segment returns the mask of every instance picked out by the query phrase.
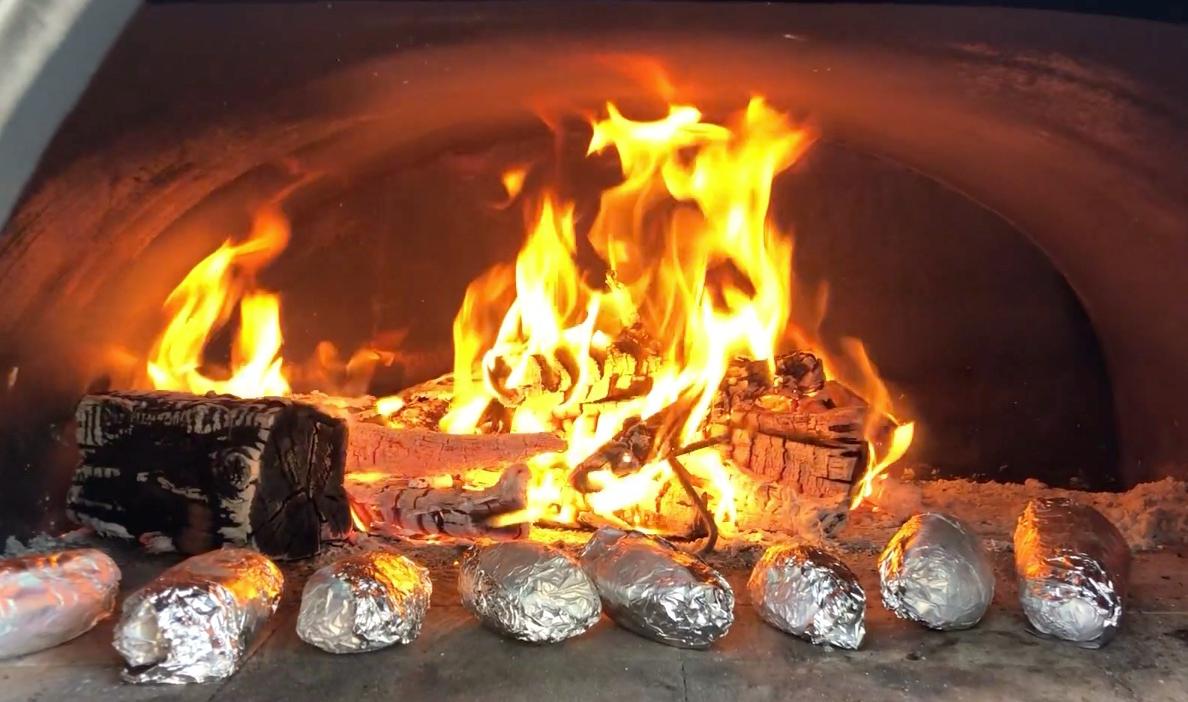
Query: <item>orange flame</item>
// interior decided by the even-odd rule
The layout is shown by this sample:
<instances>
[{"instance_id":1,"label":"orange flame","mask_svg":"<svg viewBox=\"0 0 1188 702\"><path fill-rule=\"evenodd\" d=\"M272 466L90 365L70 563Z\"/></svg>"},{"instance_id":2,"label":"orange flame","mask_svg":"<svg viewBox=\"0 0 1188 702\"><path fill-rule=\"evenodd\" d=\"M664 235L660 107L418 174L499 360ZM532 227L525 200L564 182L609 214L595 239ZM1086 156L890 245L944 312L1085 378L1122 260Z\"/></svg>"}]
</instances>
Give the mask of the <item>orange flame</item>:
<instances>
[{"instance_id":1,"label":"orange flame","mask_svg":"<svg viewBox=\"0 0 1188 702\"><path fill-rule=\"evenodd\" d=\"M203 393L212 392L248 397L289 394L289 386L282 372L280 313L280 301L278 295L252 290L253 275L285 248L289 237L288 223L278 210L266 208L257 213L250 236L238 245L229 241L194 267L166 299L165 308L172 316L150 355L146 372L156 388ZM232 348L231 366L226 378L218 379L205 375L204 349L211 335L229 321L238 299L240 323Z\"/></svg>"},{"instance_id":2,"label":"orange flame","mask_svg":"<svg viewBox=\"0 0 1188 702\"><path fill-rule=\"evenodd\" d=\"M245 398L290 395L292 381L303 390L317 390L351 396L363 395L376 366L393 364L398 354L386 347L397 346L404 337L404 331L386 331L344 360L335 345L328 341L319 342L312 357L303 363L287 365L280 352L284 343L280 318L280 294L257 289L254 276L287 247L290 229L287 219L274 203L257 211L248 237L240 243L224 242L218 249L194 266L167 298L164 307L170 318L152 348L146 366L147 377L156 389L232 395ZM228 369L211 367L204 353L213 335L232 320L233 315L239 317ZM389 400L381 414L390 414L398 409Z\"/></svg>"},{"instance_id":3,"label":"orange flame","mask_svg":"<svg viewBox=\"0 0 1188 702\"><path fill-rule=\"evenodd\" d=\"M593 122L588 154L616 150L623 181L605 192L588 238L610 272L604 281L588 282L578 261L572 204L546 190L530 208L529 234L513 269L497 268L471 284L455 322L455 400L441 427L450 432L474 432L493 401L509 409L511 431L566 431L569 445L564 456L548 455L535 458L528 507L517 519L571 522L581 510L608 516L653 497L673 475L666 462L658 461L624 476L597 470L588 479L598 489L582 496L568 484L568 472L617 433L629 417L649 418L676 405L681 410L663 418L680 445L699 440L715 393L733 356L772 360L790 315L792 243L767 220L774 176L794 163L810 142L810 136L757 97L725 126L704 121L696 107L671 106L667 116L657 121L633 121L609 103L605 118ZM599 371L594 358L624 329L637 323L662 346L660 367L653 372L651 391L589 416L580 407ZM687 468L709 488L719 521L733 520L734 499L728 470L717 451L704 451L686 456ZM567 377L563 392L539 392L544 366ZM510 194L522 179L518 172L504 178Z\"/></svg>"},{"instance_id":4,"label":"orange flame","mask_svg":"<svg viewBox=\"0 0 1188 702\"><path fill-rule=\"evenodd\" d=\"M864 502L872 499L876 483L886 479L888 469L902 458L913 442L915 431L914 422L898 424L893 413L893 403L887 387L861 341L851 338L841 339L842 354L826 357L825 361L828 372L841 378L847 386L858 392L869 405L864 431L867 447L867 465L855 488L850 507L854 509ZM889 438L884 434L888 421L896 424ZM886 445L886 451L880 456L880 449Z\"/></svg>"},{"instance_id":5,"label":"orange flame","mask_svg":"<svg viewBox=\"0 0 1188 702\"><path fill-rule=\"evenodd\" d=\"M510 204L519 195L523 188L527 177L528 171L527 167L521 167L510 168L502 174L501 180L508 197L507 203Z\"/></svg>"},{"instance_id":6,"label":"orange flame","mask_svg":"<svg viewBox=\"0 0 1188 702\"><path fill-rule=\"evenodd\" d=\"M884 456L876 458L877 450L873 442L867 442L869 465L859 482L849 508L854 509L865 500L870 499L873 493L876 481L881 481L887 478L886 470L902 458L913 441L915 427L914 422L909 422L894 428L889 448Z\"/></svg>"},{"instance_id":7,"label":"orange flame","mask_svg":"<svg viewBox=\"0 0 1188 702\"><path fill-rule=\"evenodd\" d=\"M773 179L799 159L812 138L758 97L725 124L709 123L695 107L672 105L663 119L635 122L607 103L605 117L594 121L587 154L616 153L623 180L603 193L584 254L576 233L574 204L547 190L527 195L528 169L519 165L501 177L509 202L522 201L528 218L526 240L514 264L495 266L471 284L454 322L454 401L440 428L455 433L475 432L495 421L500 431L565 433L567 452L534 457L526 509L498 521L575 523L583 512L622 522L616 514L651 502L674 476L663 456L635 471L594 470L585 477L590 490L579 492L569 481L574 468L616 435L628 420L656 418L672 446L704 440L705 422L730 361L737 356L773 361L781 340L792 340L799 349L817 346L815 336L789 323L793 300L792 241L767 218ZM289 394L289 380L361 391L376 364L393 362L393 353L365 347L344 362L333 345L323 341L309 366L283 366L279 295L254 288L254 275L286 247L290 228L278 209L269 206L257 214L249 237L238 245L228 241L193 268L165 302L171 318L154 346L146 369L156 388L252 397ZM908 423L887 434L891 397L860 342L846 339L840 357L822 356L829 377L839 377L868 399L868 465L854 493L852 507L871 497L876 483L908 449L915 429ZM650 391L588 410L584 401L604 379L597 359L605 358L614 340L632 326L660 345L658 366L647 368ZM707 495L717 521L725 533L736 519L732 470L718 451L688 453L682 460ZM239 312L229 369L212 369L203 355L209 339ZM393 395L376 401L376 413L385 418L400 410L404 400ZM371 518L352 505L355 526L363 530ZM350 475L358 482L383 479L383 472ZM601 260L596 264L581 259L591 251ZM822 317L826 297L815 306Z\"/></svg>"}]
</instances>

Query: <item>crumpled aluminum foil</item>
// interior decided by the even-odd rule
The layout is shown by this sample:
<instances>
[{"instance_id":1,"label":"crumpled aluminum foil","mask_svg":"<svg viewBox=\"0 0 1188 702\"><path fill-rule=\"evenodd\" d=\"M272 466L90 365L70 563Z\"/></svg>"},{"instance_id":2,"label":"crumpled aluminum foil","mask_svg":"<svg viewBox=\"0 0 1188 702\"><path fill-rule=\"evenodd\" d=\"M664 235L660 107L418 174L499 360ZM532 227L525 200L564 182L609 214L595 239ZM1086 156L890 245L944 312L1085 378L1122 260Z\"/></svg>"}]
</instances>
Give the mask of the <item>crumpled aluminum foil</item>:
<instances>
[{"instance_id":1,"label":"crumpled aluminum foil","mask_svg":"<svg viewBox=\"0 0 1188 702\"><path fill-rule=\"evenodd\" d=\"M113 645L126 661L123 677L127 682L179 684L203 682L229 677L237 669L256 634L277 608L283 588L283 576L275 564L265 556L247 549L229 548L194 556L170 568L124 601L120 620L116 626Z\"/></svg>"},{"instance_id":2,"label":"crumpled aluminum foil","mask_svg":"<svg viewBox=\"0 0 1188 702\"><path fill-rule=\"evenodd\" d=\"M304 587L296 631L302 640L330 653L352 653L378 650L396 643L408 644L418 636L430 601L432 586L428 570L400 555L382 552L373 552L342 559L315 572Z\"/></svg>"},{"instance_id":3,"label":"crumpled aluminum foil","mask_svg":"<svg viewBox=\"0 0 1188 702\"><path fill-rule=\"evenodd\" d=\"M1128 583L1131 554L1125 538L1107 518L1093 508L1063 498L1033 499L1021 515L1014 534L1015 564L1022 608L1035 634L1071 641L1085 648L1099 648L1111 640L1119 627Z\"/></svg>"},{"instance_id":4,"label":"crumpled aluminum foil","mask_svg":"<svg viewBox=\"0 0 1188 702\"><path fill-rule=\"evenodd\" d=\"M816 644L826 644L848 649L858 649L865 635L864 623L866 596L855 574L837 557L821 548L806 543L770 546L755 566L748 582L748 591L760 617L770 625Z\"/></svg>"},{"instance_id":5,"label":"crumpled aluminum foil","mask_svg":"<svg viewBox=\"0 0 1188 702\"><path fill-rule=\"evenodd\" d=\"M993 565L979 537L964 523L952 516L938 513L925 513L914 516L905 522L889 542L879 560L882 599L885 606L898 617L916 621L929 628L940 630L956 630L970 628L980 621L992 600L995 584Z\"/></svg>"},{"instance_id":6,"label":"crumpled aluminum foil","mask_svg":"<svg viewBox=\"0 0 1188 702\"><path fill-rule=\"evenodd\" d=\"M483 625L503 635L531 643L554 643L582 634L597 622L601 613L601 605L594 586L575 560L559 550L534 542L505 542L473 547L463 556L459 578L459 589L463 605L477 617Z\"/></svg>"},{"instance_id":7,"label":"crumpled aluminum foil","mask_svg":"<svg viewBox=\"0 0 1188 702\"><path fill-rule=\"evenodd\" d=\"M48 554L28 555L0 560L0 659L30 653L59 645L88 631L113 611L121 577L120 569L107 554L95 549L77 549Z\"/></svg>"},{"instance_id":8,"label":"crumpled aluminum foil","mask_svg":"<svg viewBox=\"0 0 1188 702\"><path fill-rule=\"evenodd\" d=\"M637 532L603 527L592 536L581 555L582 566L597 588L606 612L619 625L643 636L668 645L685 648L706 648L727 634L733 622L734 595L730 586L720 574L699 558L678 550L665 540Z\"/></svg>"}]
</instances>

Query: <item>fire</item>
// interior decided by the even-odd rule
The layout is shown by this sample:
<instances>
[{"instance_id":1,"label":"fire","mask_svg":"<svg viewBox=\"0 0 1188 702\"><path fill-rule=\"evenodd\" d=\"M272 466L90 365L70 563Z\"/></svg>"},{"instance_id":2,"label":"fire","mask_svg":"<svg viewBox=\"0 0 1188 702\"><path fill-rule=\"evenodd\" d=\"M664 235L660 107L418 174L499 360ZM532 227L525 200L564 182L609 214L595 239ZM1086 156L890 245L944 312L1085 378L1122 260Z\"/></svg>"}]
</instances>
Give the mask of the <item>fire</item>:
<instances>
[{"instance_id":1,"label":"fire","mask_svg":"<svg viewBox=\"0 0 1188 702\"><path fill-rule=\"evenodd\" d=\"M890 392L861 341L850 338L841 340L842 354L830 357L826 355L826 368L829 373L839 375L847 385L860 393L870 405L870 410L867 414L864 434L867 439L867 467L856 485L850 506L853 510L865 501L872 501L876 484L887 479L887 470L901 459L913 442L915 431L914 422L900 424L895 420ZM879 425L887 418L897 423L890 437L878 436L879 442L874 440L880 429ZM880 456L880 450L885 446L885 450Z\"/></svg>"},{"instance_id":2,"label":"fire","mask_svg":"<svg viewBox=\"0 0 1188 702\"><path fill-rule=\"evenodd\" d=\"M291 389L282 372L283 360L280 353L283 340L280 324L280 301L278 295L254 290L253 275L284 249L290 236L287 220L276 209L264 208L257 215L247 240L237 244L228 241L194 267L166 299L165 308L172 316L150 354L146 372L156 388L203 394L209 392L247 397L287 395ZM224 380L205 375L204 351L209 338L230 320L238 299L239 330L233 342L231 364Z\"/></svg>"},{"instance_id":3,"label":"fire","mask_svg":"<svg viewBox=\"0 0 1188 702\"><path fill-rule=\"evenodd\" d=\"M877 449L873 442L867 442L869 461L869 466L860 480L850 505L850 509L854 509L865 500L870 498L874 492L876 481L887 480L886 470L902 458L912 443L915 429L914 422L909 422L897 427L893 432L889 448L883 456L876 459Z\"/></svg>"},{"instance_id":4,"label":"fire","mask_svg":"<svg viewBox=\"0 0 1188 702\"><path fill-rule=\"evenodd\" d=\"M559 433L568 440L565 453L533 456L526 509L497 517L495 526L520 523L576 524L594 514L599 521L626 525L675 480L702 493L718 527L727 532L736 520L734 468L719 451L708 448L707 418L732 360L739 356L773 365L781 342L816 351L828 371L868 400L867 467L853 494L852 508L869 499L888 468L906 453L915 432L911 423L885 431L893 410L890 395L860 342L847 339L836 358L820 352L814 335L789 322L795 291L792 269L793 240L768 218L773 180L796 162L812 142L811 134L757 97L723 124L707 121L696 107L673 104L661 120L633 121L608 102L604 116L592 122L587 157L615 154L622 181L601 193L598 213L580 238L576 204L537 182L525 165L511 168L501 176L508 204L522 203L526 216L526 239L513 265L497 265L471 283L454 322L454 399L439 428L454 433L494 431ZM195 266L164 302L170 319L152 349L146 371L155 388L251 397L289 395L291 384L362 396L375 364L393 362L394 353L366 347L345 360L330 342L321 342L309 363L285 365L278 294L257 288L254 276L286 247L290 227L277 206L266 206L256 215L250 234L239 244L229 240ZM636 422L655 433L646 457L618 454L592 466L588 460ZM213 367L205 356L207 344L234 317L239 321L228 368ZM612 360L632 364L647 383L616 395L609 379ZM387 418L404 406L400 395L377 399L374 413ZM363 506L351 504L351 518L360 531L371 521ZM347 477L356 484L385 479L384 472L359 472ZM624 354L619 346L625 339L648 353ZM675 451L703 441L701 450L684 451L675 465Z\"/></svg>"},{"instance_id":5,"label":"fire","mask_svg":"<svg viewBox=\"0 0 1188 702\"><path fill-rule=\"evenodd\" d=\"M349 513L352 522L352 526L355 531L366 533L369 531L369 525L372 519L365 509L352 501L348 503Z\"/></svg>"},{"instance_id":6,"label":"fire","mask_svg":"<svg viewBox=\"0 0 1188 702\"><path fill-rule=\"evenodd\" d=\"M623 181L603 193L588 239L606 271L605 279L592 279L594 267L580 259L572 204L547 189L534 199L528 198L528 235L513 268L496 268L471 284L455 322L455 399L441 426L451 432L479 432L495 407L505 415L497 430L565 432L569 444L566 453L535 458L528 509L516 519L570 523L584 510L611 519L615 513L651 499L674 475L664 456L621 476L606 468L585 475L592 490L579 493L570 483L573 470L633 419L659 419L660 431L674 448L701 440L713 398L734 356L773 360L788 323L792 286L792 242L767 219L774 176L790 167L811 143L810 135L758 97L725 125L707 122L694 106L671 106L664 119L635 122L608 103L605 117L593 122L588 154L617 153ZM599 380L598 358L606 354L610 342L634 326L658 343L659 366L650 372L651 390L588 413L582 405ZM680 459L710 495L716 519L725 524L733 519L734 502L730 471L717 451L699 451ZM520 195L525 175L519 169L503 176L509 198Z\"/></svg>"},{"instance_id":7,"label":"fire","mask_svg":"<svg viewBox=\"0 0 1188 702\"><path fill-rule=\"evenodd\" d=\"M290 232L289 222L276 205L266 205L255 214L249 236L238 244L228 240L194 267L165 300L164 309L170 317L151 351L146 366L147 375L154 388L203 394L210 392L248 398L289 395L294 381L305 388L351 396L364 394L376 365L393 363L396 354L379 346L398 346L404 332L385 332L386 338L358 349L347 359L342 358L337 347L329 341L319 341L311 358L301 364L288 364L282 355L281 299L278 293L258 289L254 276L286 248ZM237 315L238 325L231 349L230 367L212 369L204 354L211 338ZM384 398L377 409L384 416L396 411L398 398Z\"/></svg>"},{"instance_id":8,"label":"fire","mask_svg":"<svg viewBox=\"0 0 1188 702\"><path fill-rule=\"evenodd\" d=\"M504 172L501 177L501 180L508 197L508 204L515 200L523 188L527 177L528 171L527 167L514 167Z\"/></svg>"},{"instance_id":9,"label":"fire","mask_svg":"<svg viewBox=\"0 0 1188 702\"><path fill-rule=\"evenodd\" d=\"M405 406L405 401L400 396L392 395L377 399L375 407L378 414L383 417L387 417L393 414Z\"/></svg>"}]
</instances>

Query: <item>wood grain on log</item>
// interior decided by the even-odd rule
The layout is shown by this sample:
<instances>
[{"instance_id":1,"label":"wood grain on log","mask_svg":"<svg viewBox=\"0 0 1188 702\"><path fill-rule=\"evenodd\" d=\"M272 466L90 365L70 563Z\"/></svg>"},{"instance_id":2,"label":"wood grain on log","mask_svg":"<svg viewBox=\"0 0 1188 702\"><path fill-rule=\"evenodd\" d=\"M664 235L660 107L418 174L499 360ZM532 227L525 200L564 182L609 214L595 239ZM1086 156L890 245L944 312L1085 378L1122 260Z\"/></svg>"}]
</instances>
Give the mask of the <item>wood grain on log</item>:
<instances>
[{"instance_id":1,"label":"wood grain on log","mask_svg":"<svg viewBox=\"0 0 1188 702\"><path fill-rule=\"evenodd\" d=\"M728 455L738 467L767 481L797 486L804 494L820 496L848 494L852 482L866 466L866 447L863 437L866 407L848 407L815 412L795 410L782 412L753 408L733 411L730 419L731 441Z\"/></svg>"},{"instance_id":2,"label":"wood grain on log","mask_svg":"<svg viewBox=\"0 0 1188 702\"><path fill-rule=\"evenodd\" d=\"M868 425L871 409L849 389L833 381L825 382L818 392L808 395L782 388L762 389L748 379L737 380L732 390L720 396L712 420L714 431L729 431L731 440L726 455L741 469L768 482L792 486L805 495L824 497L841 497L849 493L853 483L861 474L868 462L867 436L868 430L876 443L894 426L888 417L878 417L873 432Z\"/></svg>"},{"instance_id":3,"label":"wood grain on log","mask_svg":"<svg viewBox=\"0 0 1188 702\"><path fill-rule=\"evenodd\" d=\"M342 537L349 529L348 506L342 484L346 442L346 423L305 404L278 398L245 400L228 396L197 396L186 393L125 391L88 395L80 402L76 414L81 461L67 496L68 516L105 534L129 538L157 532L169 537L182 553L199 553L225 543L255 546L262 552L281 559L314 556L325 539Z\"/></svg>"},{"instance_id":4,"label":"wood grain on log","mask_svg":"<svg viewBox=\"0 0 1188 702\"><path fill-rule=\"evenodd\" d=\"M467 434L446 434L435 429L438 420L426 421L428 415L418 412L406 412L397 421L398 426L385 425L375 410L373 397L369 402L314 393L299 396L301 400L319 406L329 413L345 417L347 424L346 471L351 472L376 470L407 478L441 475L457 475L475 469L498 470L507 465L522 462L537 454L565 450L567 442L551 433ZM400 393L407 402L425 401L434 405L449 406L450 377L445 376ZM407 403L402 411L411 408Z\"/></svg>"},{"instance_id":5,"label":"wood grain on log","mask_svg":"<svg viewBox=\"0 0 1188 702\"><path fill-rule=\"evenodd\" d=\"M496 469L507 464L521 462L539 453L565 450L565 441L548 433L516 434L464 435L446 434L427 429L396 429L371 423L350 421L346 457L346 471L377 470L408 478L446 474L458 474L474 469Z\"/></svg>"},{"instance_id":6,"label":"wood grain on log","mask_svg":"<svg viewBox=\"0 0 1188 702\"><path fill-rule=\"evenodd\" d=\"M475 490L457 486L435 487L427 481L394 477L360 480L361 476L347 476L346 488L351 500L368 525L370 532L392 536L428 536L439 535L467 539L483 537L498 538L521 538L527 536L530 524L493 525L492 518L523 510L527 505L527 488L532 475L527 465L519 464L505 470L494 486L483 490Z\"/></svg>"}]
</instances>

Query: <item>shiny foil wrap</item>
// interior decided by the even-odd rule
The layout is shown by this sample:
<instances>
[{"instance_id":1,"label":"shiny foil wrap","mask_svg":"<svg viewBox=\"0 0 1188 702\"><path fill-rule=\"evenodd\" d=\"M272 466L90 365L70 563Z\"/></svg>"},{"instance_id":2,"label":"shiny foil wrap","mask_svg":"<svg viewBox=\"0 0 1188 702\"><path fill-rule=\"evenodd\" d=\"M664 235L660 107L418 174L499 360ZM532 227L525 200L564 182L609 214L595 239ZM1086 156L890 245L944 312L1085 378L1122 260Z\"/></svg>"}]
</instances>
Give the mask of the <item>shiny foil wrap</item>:
<instances>
[{"instance_id":1,"label":"shiny foil wrap","mask_svg":"<svg viewBox=\"0 0 1188 702\"><path fill-rule=\"evenodd\" d=\"M418 636L430 602L432 587L428 571L407 558L391 553L373 552L343 559L313 573L304 587L296 631L302 640L331 653L347 653L373 651L398 643L407 645Z\"/></svg>"},{"instance_id":2,"label":"shiny foil wrap","mask_svg":"<svg viewBox=\"0 0 1188 702\"><path fill-rule=\"evenodd\" d=\"M733 622L734 595L730 586L720 574L697 557L678 550L665 540L636 532L603 527L592 536L581 556L582 565L597 587L605 610L617 624L648 638L673 646L685 648L705 648L727 634Z\"/></svg>"},{"instance_id":3,"label":"shiny foil wrap","mask_svg":"<svg viewBox=\"0 0 1188 702\"><path fill-rule=\"evenodd\" d=\"M816 644L825 644L848 649L858 649L864 637L865 593L854 573L839 559L823 549L807 544L771 546L753 569L748 584L748 591L760 617L770 625Z\"/></svg>"},{"instance_id":4,"label":"shiny foil wrap","mask_svg":"<svg viewBox=\"0 0 1188 702\"><path fill-rule=\"evenodd\" d=\"M78 549L49 554L30 555L0 560L0 658L22 655L59 645L88 631L113 611L121 577L120 569L111 558L101 551L93 549Z\"/></svg>"},{"instance_id":5,"label":"shiny foil wrap","mask_svg":"<svg viewBox=\"0 0 1188 702\"><path fill-rule=\"evenodd\" d=\"M1099 648L1113 638L1119 626L1129 577L1130 549L1124 537L1108 519L1094 509L1062 498L1032 500L1019 519L1014 535L1015 564L1022 608L1035 633L1070 641L1087 648Z\"/></svg>"},{"instance_id":6,"label":"shiny foil wrap","mask_svg":"<svg viewBox=\"0 0 1188 702\"><path fill-rule=\"evenodd\" d=\"M940 630L958 630L975 626L985 613L993 597L995 582L993 565L979 537L965 524L952 516L936 513L925 513L914 516L903 524L887 545L879 560L882 598L885 606L898 617L916 621L929 628Z\"/></svg>"},{"instance_id":7,"label":"shiny foil wrap","mask_svg":"<svg viewBox=\"0 0 1188 702\"><path fill-rule=\"evenodd\" d=\"M124 601L113 644L126 661L124 680L137 683L195 683L227 678L238 668L256 634L276 610L283 589L283 575L274 563L255 551L229 548L194 556L170 568Z\"/></svg>"},{"instance_id":8,"label":"shiny foil wrap","mask_svg":"<svg viewBox=\"0 0 1188 702\"><path fill-rule=\"evenodd\" d=\"M483 625L503 635L531 643L554 643L582 634L597 622L601 613L601 606L594 586L575 560L558 550L533 542L505 542L471 548L464 556L459 574L459 589L464 606L478 618Z\"/></svg>"}]
</instances>

